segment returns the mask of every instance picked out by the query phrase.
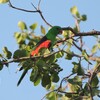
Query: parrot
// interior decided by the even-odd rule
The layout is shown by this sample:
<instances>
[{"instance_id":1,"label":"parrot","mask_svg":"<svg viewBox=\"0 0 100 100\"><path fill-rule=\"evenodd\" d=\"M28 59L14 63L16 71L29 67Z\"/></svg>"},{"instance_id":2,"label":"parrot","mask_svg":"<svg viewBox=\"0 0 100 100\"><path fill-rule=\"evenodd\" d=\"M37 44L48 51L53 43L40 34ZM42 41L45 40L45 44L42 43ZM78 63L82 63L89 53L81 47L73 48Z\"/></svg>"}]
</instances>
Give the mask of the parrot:
<instances>
[{"instance_id":1,"label":"parrot","mask_svg":"<svg viewBox=\"0 0 100 100\"><path fill-rule=\"evenodd\" d=\"M34 55L38 55L38 54L40 50L40 49L44 48L48 49L46 48L51 49L52 48L56 41L56 36L61 33L62 33L62 28L59 26L53 26L47 33L36 45L33 51L31 51L30 56L31 57L36 56ZM19 85L27 72L29 68L26 68L22 74L22 75L19 80L17 84L17 87Z\"/></svg>"},{"instance_id":2,"label":"parrot","mask_svg":"<svg viewBox=\"0 0 100 100\"><path fill-rule=\"evenodd\" d=\"M51 46L51 49L56 40L56 36L60 33L62 33L62 31L61 27L57 26L55 26L51 28L48 32L36 45L35 51L34 49L31 53L31 56L37 55L40 49L43 48L50 48Z\"/></svg>"}]
</instances>

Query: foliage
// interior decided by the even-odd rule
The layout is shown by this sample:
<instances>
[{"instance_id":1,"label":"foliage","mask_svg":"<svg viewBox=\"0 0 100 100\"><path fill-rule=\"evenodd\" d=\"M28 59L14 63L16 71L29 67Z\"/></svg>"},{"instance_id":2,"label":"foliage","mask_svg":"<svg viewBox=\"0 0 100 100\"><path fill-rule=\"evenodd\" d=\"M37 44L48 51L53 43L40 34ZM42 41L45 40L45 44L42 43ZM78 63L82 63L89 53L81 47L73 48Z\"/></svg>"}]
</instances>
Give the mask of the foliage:
<instances>
[{"instance_id":1,"label":"foliage","mask_svg":"<svg viewBox=\"0 0 100 100\"><path fill-rule=\"evenodd\" d=\"M70 30L64 30L62 36L57 38L57 41L54 46L55 48L53 52L52 52L48 49L44 49L39 52L38 56L30 57L30 53L34 48L36 44L42 37L43 36L38 36L34 33L38 26L38 24L34 23L28 27L25 22L21 21L18 22L18 26L20 30L20 32L16 32L14 33L14 37L16 40L19 47L13 54L7 47L3 47L3 54L0 54L0 70L2 70L5 65L9 68L9 63L13 62L18 63L18 67L19 65L20 67L19 71L27 71L31 70L30 79L31 82L33 82L34 86L38 86L41 82L41 85L49 91L51 91L45 97L49 100L56 100L61 97L61 100L74 100L76 97L76 100L92 100L94 96L99 96L100 94L99 80L100 66L99 61L100 63L100 58L96 59L92 58L98 53L99 48L100 50L100 41L99 36L94 36L94 38L98 40L97 44L94 44L91 50L91 52L87 52L89 51L83 47L86 45L82 44L85 42L82 36L77 35L80 31L79 27L81 22L87 20L87 16L83 14L83 15L80 14L76 6L75 6L70 9L72 16L74 16L75 20L76 20L77 24L75 24L73 28L73 32ZM66 77L65 77L60 81L60 78L59 73L64 70L62 68L58 63L58 61L60 58L65 60L71 62L72 69L72 73L69 75L66 74ZM41 26L40 26L42 35L46 35L46 31L45 27ZM60 85L61 86L57 86L51 84L56 83L60 82ZM8 0L1 0L0 3L4 3L8 2ZM66 85L67 86L63 86L64 81ZM92 60L92 59L96 62L94 64ZM78 59L74 61L73 60L73 59ZM86 64L84 66L83 62L84 63ZM89 67L92 66L92 68Z\"/></svg>"},{"instance_id":2,"label":"foliage","mask_svg":"<svg viewBox=\"0 0 100 100\"><path fill-rule=\"evenodd\" d=\"M0 3L6 3L10 0L0 0Z\"/></svg>"}]
</instances>

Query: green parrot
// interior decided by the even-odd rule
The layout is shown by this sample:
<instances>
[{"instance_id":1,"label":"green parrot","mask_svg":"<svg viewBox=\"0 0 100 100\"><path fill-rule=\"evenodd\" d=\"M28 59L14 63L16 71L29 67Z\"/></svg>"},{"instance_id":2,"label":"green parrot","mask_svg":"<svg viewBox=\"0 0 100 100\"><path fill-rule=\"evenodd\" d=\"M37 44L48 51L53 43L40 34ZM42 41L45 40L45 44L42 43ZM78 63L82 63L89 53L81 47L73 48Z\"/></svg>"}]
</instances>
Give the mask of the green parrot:
<instances>
[{"instance_id":1,"label":"green parrot","mask_svg":"<svg viewBox=\"0 0 100 100\"><path fill-rule=\"evenodd\" d=\"M43 48L52 48L54 44L56 41L56 36L60 33L62 33L63 28L62 28L59 26L53 26L41 40L36 44L35 49L31 52L30 56L32 57L36 55L38 55L40 49ZM17 84L17 87L19 85L27 72L29 68L26 68L22 74L22 75L19 80Z\"/></svg>"}]
</instances>

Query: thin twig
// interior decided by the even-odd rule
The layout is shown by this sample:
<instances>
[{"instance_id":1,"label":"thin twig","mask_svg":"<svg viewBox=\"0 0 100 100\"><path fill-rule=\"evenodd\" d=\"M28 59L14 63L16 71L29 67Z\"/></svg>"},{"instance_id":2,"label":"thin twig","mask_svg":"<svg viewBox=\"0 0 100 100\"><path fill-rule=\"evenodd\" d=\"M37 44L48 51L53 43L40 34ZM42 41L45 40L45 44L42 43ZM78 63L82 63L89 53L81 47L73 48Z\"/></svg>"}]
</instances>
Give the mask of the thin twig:
<instances>
[{"instance_id":1,"label":"thin twig","mask_svg":"<svg viewBox=\"0 0 100 100\"><path fill-rule=\"evenodd\" d=\"M40 10L40 5L42 0L39 0L38 6L38 10Z\"/></svg>"},{"instance_id":2,"label":"thin twig","mask_svg":"<svg viewBox=\"0 0 100 100\"><path fill-rule=\"evenodd\" d=\"M62 86L63 81L67 80L67 79L73 75L75 75L73 73L69 75L68 76L63 78L60 83L60 87L59 88L63 87Z\"/></svg>"},{"instance_id":3,"label":"thin twig","mask_svg":"<svg viewBox=\"0 0 100 100\"><path fill-rule=\"evenodd\" d=\"M41 0L39 0L38 7L37 9L32 3L31 3L35 10L36 11L30 10L28 10L20 8L13 6L10 0L9 1L9 6L14 9L26 12L35 13L39 13L42 19L48 26L52 27L52 25L51 24L47 22L42 13L42 10L41 12L39 5L40 7Z\"/></svg>"},{"instance_id":4,"label":"thin twig","mask_svg":"<svg viewBox=\"0 0 100 100\"><path fill-rule=\"evenodd\" d=\"M33 3L31 3L35 10L38 11L38 10Z\"/></svg>"},{"instance_id":5,"label":"thin twig","mask_svg":"<svg viewBox=\"0 0 100 100\"><path fill-rule=\"evenodd\" d=\"M15 9L18 10L26 12L35 13L40 12L38 10L34 11L32 10L28 10L20 8L13 6L10 0L9 1L9 5L10 7Z\"/></svg>"},{"instance_id":6,"label":"thin twig","mask_svg":"<svg viewBox=\"0 0 100 100\"><path fill-rule=\"evenodd\" d=\"M74 42L73 41L74 46L79 50L82 52L82 48L81 48Z\"/></svg>"}]
</instances>

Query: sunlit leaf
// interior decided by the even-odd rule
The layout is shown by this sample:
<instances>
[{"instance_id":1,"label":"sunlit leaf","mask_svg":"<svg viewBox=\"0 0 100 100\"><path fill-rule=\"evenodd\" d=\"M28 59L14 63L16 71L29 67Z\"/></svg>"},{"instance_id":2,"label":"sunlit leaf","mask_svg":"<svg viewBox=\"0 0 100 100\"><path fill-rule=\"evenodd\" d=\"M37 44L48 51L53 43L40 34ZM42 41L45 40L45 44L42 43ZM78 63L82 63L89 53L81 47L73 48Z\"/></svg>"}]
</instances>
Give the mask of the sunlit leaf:
<instances>
[{"instance_id":1,"label":"sunlit leaf","mask_svg":"<svg viewBox=\"0 0 100 100\"><path fill-rule=\"evenodd\" d=\"M27 27L25 23L26 22L20 21L18 23L18 27L22 30L28 29L27 28Z\"/></svg>"},{"instance_id":2,"label":"sunlit leaf","mask_svg":"<svg viewBox=\"0 0 100 100\"><path fill-rule=\"evenodd\" d=\"M79 76L75 76L74 78L66 80L70 83L69 84L70 90L76 92L74 91L78 92L79 91L82 84L82 80Z\"/></svg>"},{"instance_id":3,"label":"sunlit leaf","mask_svg":"<svg viewBox=\"0 0 100 100\"><path fill-rule=\"evenodd\" d=\"M21 35L20 36L17 40L17 43L20 44L24 43L25 42L25 38Z\"/></svg>"},{"instance_id":4,"label":"sunlit leaf","mask_svg":"<svg viewBox=\"0 0 100 100\"><path fill-rule=\"evenodd\" d=\"M73 56L71 55L73 54L69 49L68 47L67 49L67 53L65 59L70 60L71 60Z\"/></svg>"},{"instance_id":5,"label":"sunlit leaf","mask_svg":"<svg viewBox=\"0 0 100 100\"><path fill-rule=\"evenodd\" d=\"M74 6L70 9L71 13L75 16L74 17L78 19L77 21L80 22L81 16L76 6ZM84 16L83 15L83 17L84 17Z\"/></svg>"},{"instance_id":6,"label":"sunlit leaf","mask_svg":"<svg viewBox=\"0 0 100 100\"><path fill-rule=\"evenodd\" d=\"M45 87L47 90L51 88L51 83L47 84L49 85L45 85L47 86Z\"/></svg>"},{"instance_id":7,"label":"sunlit leaf","mask_svg":"<svg viewBox=\"0 0 100 100\"><path fill-rule=\"evenodd\" d=\"M30 28L30 29L35 30L38 24L36 23L35 23L31 25Z\"/></svg>"},{"instance_id":8,"label":"sunlit leaf","mask_svg":"<svg viewBox=\"0 0 100 100\"><path fill-rule=\"evenodd\" d=\"M34 86L40 85L39 84L41 80L41 77L39 75L34 82Z\"/></svg>"},{"instance_id":9,"label":"sunlit leaf","mask_svg":"<svg viewBox=\"0 0 100 100\"><path fill-rule=\"evenodd\" d=\"M100 43L97 44L99 49L100 49Z\"/></svg>"},{"instance_id":10,"label":"sunlit leaf","mask_svg":"<svg viewBox=\"0 0 100 100\"><path fill-rule=\"evenodd\" d=\"M87 53L86 50L83 50L82 52L82 56L84 56L84 58L89 64L93 64L90 62L89 63L89 58Z\"/></svg>"},{"instance_id":11,"label":"sunlit leaf","mask_svg":"<svg viewBox=\"0 0 100 100\"><path fill-rule=\"evenodd\" d=\"M42 26L41 27L41 32L44 34L46 34L45 28Z\"/></svg>"},{"instance_id":12,"label":"sunlit leaf","mask_svg":"<svg viewBox=\"0 0 100 100\"><path fill-rule=\"evenodd\" d=\"M95 44L92 48L92 53L96 53L98 48L97 44L96 46Z\"/></svg>"},{"instance_id":13,"label":"sunlit leaf","mask_svg":"<svg viewBox=\"0 0 100 100\"><path fill-rule=\"evenodd\" d=\"M15 38L19 38L21 34L19 32L15 32L14 36Z\"/></svg>"},{"instance_id":14,"label":"sunlit leaf","mask_svg":"<svg viewBox=\"0 0 100 100\"><path fill-rule=\"evenodd\" d=\"M47 100L57 100L57 97L55 92L52 92L46 96Z\"/></svg>"},{"instance_id":15,"label":"sunlit leaf","mask_svg":"<svg viewBox=\"0 0 100 100\"><path fill-rule=\"evenodd\" d=\"M75 6L73 6L70 10L72 14L76 15L78 11L77 7Z\"/></svg>"},{"instance_id":16,"label":"sunlit leaf","mask_svg":"<svg viewBox=\"0 0 100 100\"><path fill-rule=\"evenodd\" d=\"M10 0L0 0L0 3L6 3Z\"/></svg>"},{"instance_id":17,"label":"sunlit leaf","mask_svg":"<svg viewBox=\"0 0 100 100\"><path fill-rule=\"evenodd\" d=\"M3 49L4 55L5 53L6 58L10 59L12 55L12 53L6 48L8 47L4 47Z\"/></svg>"},{"instance_id":18,"label":"sunlit leaf","mask_svg":"<svg viewBox=\"0 0 100 100\"><path fill-rule=\"evenodd\" d=\"M64 55L63 52L59 52L55 54L56 58L60 58Z\"/></svg>"}]
</instances>

